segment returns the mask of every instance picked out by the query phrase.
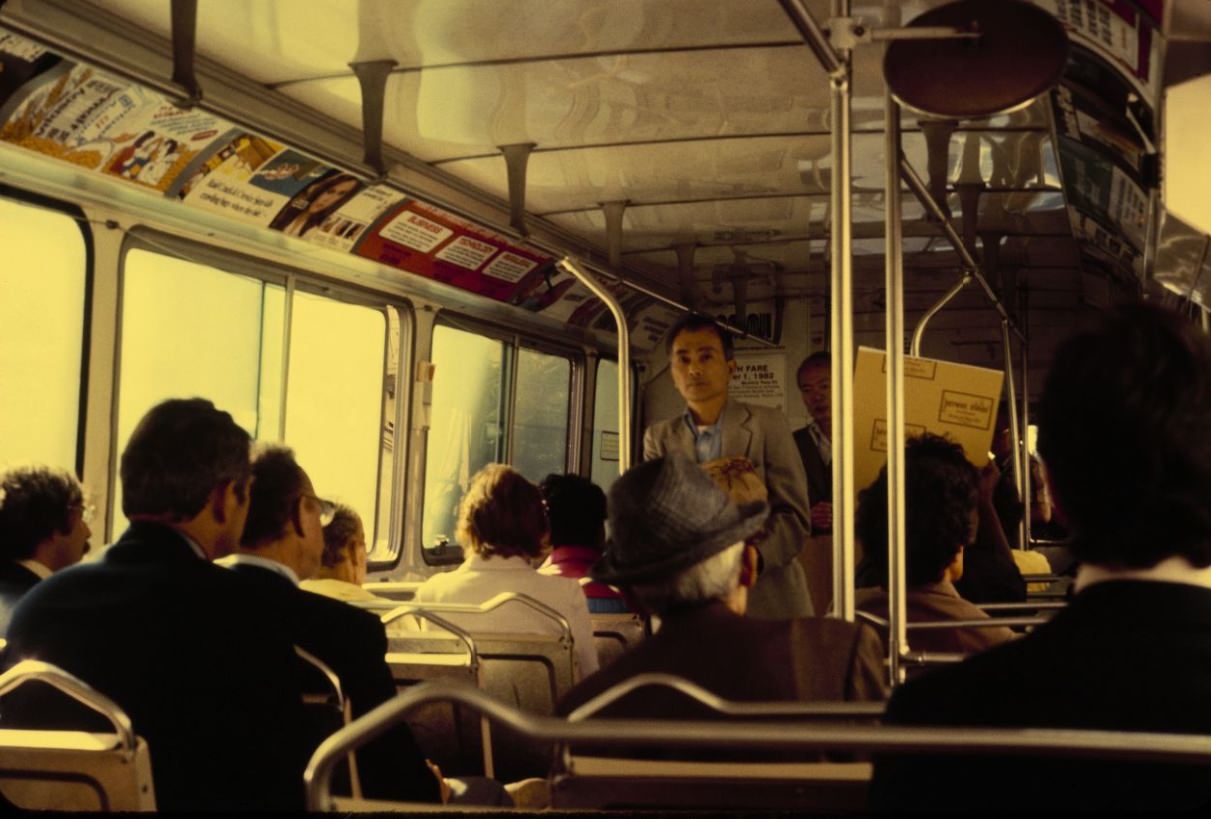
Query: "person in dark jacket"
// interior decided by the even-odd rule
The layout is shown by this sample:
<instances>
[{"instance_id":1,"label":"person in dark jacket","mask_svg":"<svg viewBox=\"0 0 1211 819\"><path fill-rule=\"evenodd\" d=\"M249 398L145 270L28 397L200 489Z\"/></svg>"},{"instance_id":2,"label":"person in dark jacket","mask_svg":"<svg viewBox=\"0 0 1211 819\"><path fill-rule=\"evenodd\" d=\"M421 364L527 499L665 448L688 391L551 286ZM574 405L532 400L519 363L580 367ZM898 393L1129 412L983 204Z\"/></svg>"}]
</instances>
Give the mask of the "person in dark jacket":
<instances>
[{"instance_id":1,"label":"person in dark jacket","mask_svg":"<svg viewBox=\"0 0 1211 819\"><path fill-rule=\"evenodd\" d=\"M1071 728L1211 734L1211 554L1211 346L1211 339L1177 314L1145 303L1118 309L1098 327L1070 338L1058 349L1040 402L1038 448L1045 465L1052 498L1072 530L1072 549L1079 562L1075 595L1068 607L1026 636L955 665L936 669L896 690L889 703L885 720L892 724ZM1015 756L984 756L967 753L961 756L885 757L876 762L871 794L875 807L892 810L1104 811L1206 808L1211 802L1211 781L1204 767Z\"/></svg>"},{"instance_id":2,"label":"person in dark jacket","mask_svg":"<svg viewBox=\"0 0 1211 819\"><path fill-rule=\"evenodd\" d=\"M24 466L12 468L0 474L0 637L4 636L15 605L34 585L58 570L79 562L90 546L93 507L85 501L83 490L73 475L65 470L42 466Z\"/></svg>"},{"instance_id":3,"label":"person in dark jacket","mask_svg":"<svg viewBox=\"0 0 1211 819\"><path fill-rule=\"evenodd\" d=\"M299 810L304 806L302 772L312 749L303 730L304 712L292 638L269 612L259 590L243 577L212 564L212 560L233 551L243 530L249 500L249 435L206 399L173 399L152 408L137 425L120 459L124 512L132 524L99 562L70 567L37 584L18 604L8 631L7 665L32 657L64 668L115 701L131 719L135 732L149 744L157 808L161 810ZM41 686L23 686L3 700L5 726L90 728L96 723Z\"/></svg>"}]
</instances>

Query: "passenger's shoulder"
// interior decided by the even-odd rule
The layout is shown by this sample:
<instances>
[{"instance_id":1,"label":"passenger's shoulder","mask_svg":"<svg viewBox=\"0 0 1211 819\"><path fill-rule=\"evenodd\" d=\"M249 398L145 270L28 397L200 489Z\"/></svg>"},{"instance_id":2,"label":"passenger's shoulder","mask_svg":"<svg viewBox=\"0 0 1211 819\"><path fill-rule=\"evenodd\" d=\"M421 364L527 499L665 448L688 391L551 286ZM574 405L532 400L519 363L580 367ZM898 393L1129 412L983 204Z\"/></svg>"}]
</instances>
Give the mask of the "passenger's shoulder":
<instances>
[{"instance_id":1,"label":"passenger's shoulder","mask_svg":"<svg viewBox=\"0 0 1211 819\"><path fill-rule=\"evenodd\" d=\"M994 722L1001 703L1014 700L1022 695L1023 685L1020 681L1037 673L1047 673L1048 669L1029 669L1029 638L1022 638L987 650L969 657L961 663L934 668L897 688L888 703L887 718L890 722L977 724Z\"/></svg>"}]
</instances>

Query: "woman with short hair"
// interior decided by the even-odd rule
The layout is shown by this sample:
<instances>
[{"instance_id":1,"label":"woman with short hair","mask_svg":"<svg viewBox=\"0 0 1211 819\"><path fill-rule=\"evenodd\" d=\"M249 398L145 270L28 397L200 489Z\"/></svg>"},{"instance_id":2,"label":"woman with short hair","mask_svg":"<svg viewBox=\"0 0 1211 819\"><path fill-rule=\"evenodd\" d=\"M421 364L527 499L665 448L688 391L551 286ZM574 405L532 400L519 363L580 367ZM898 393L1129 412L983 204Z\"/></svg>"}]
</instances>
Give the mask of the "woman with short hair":
<instances>
[{"instance_id":1,"label":"woman with short hair","mask_svg":"<svg viewBox=\"0 0 1211 819\"><path fill-rule=\"evenodd\" d=\"M456 536L466 553L464 561L457 569L430 577L416 592L416 602L481 604L504 592L522 593L558 611L568 621L575 645L575 657L579 678L596 671L598 662L587 605L578 583L571 579L542 575L535 569L549 550L549 528L543 498L538 488L508 466L491 463L475 474L460 504ZM557 622L521 602L510 602L488 614L441 614L452 621L474 632L516 632L561 633Z\"/></svg>"}]
</instances>

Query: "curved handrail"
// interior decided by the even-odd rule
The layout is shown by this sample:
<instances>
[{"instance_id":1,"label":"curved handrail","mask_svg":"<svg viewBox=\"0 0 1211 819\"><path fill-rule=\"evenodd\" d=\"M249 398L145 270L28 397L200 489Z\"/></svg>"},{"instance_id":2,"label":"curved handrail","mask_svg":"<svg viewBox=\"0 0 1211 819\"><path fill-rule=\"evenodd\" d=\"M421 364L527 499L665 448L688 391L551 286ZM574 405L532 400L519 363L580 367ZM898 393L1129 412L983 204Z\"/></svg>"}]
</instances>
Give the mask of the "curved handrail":
<instances>
[{"instance_id":1,"label":"curved handrail","mask_svg":"<svg viewBox=\"0 0 1211 819\"><path fill-rule=\"evenodd\" d=\"M309 761L304 776L309 810L326 810L331 799L330 780L334 767L345 754L382 735L413 709L432 702L447 701L468 707L533 741L548 743L582 743L605 747L666 747L672 737L683 748L726 747L735 750L808 750L874 753L887 752L953 752L1026 756L1093 757L1117 761L1166 762L1211 765L1211 736L1077 729L915 727L793 723L654 720L589 720L577 722L528 714L505 705L468 684L422 683L381 705L323 741Z\"/></svg>"},{"instance_id":2,"label":"curved handrail","mask_svg":"<svg viewBox=\"0 0 1211 819\"><path fill-rule=\"evenodd\" d=\"M332 688L337 698L338 705L344 706L345 698L340 679L331 667L314 655L295 644L294 649L297 656L320 672Z\"/></svg>"},{"instance_id":3,"label":"curved handrail","mask_svg":"<svg viewBox=\"0 0 1211 819\"><path fill-rule=\"evenodd\" d=\"M470 666L473 672L477 673L479 666L479 653L473 636L466 630L445 619L411 603L406 603L393 608L379 618L384 626L397 619L410 614L428 620L444 630L449 632L459 639L467 647Z\"/></svg>"},{"instance_id":4,"label":"curved handrail","mask_svg":"<svg viewBox=\"0 0 1211 819\"><path fill-rule=\"evenodd\" d=\"M425 610L452 613L465 613L480 614L490 612L508 602L519 602L552 619L561 629L563 638L572 644L573 638L569 622L558 610L527 595L516 592L503 592L480 604L444 603L421 601L413 601L402 604L396 608L415 607L419 610ZM387 618L393 614L394 610L383 616L384 622L388 622Z\"/></svg>"},{"instance_id":5,"label":"curved handrail","mask_svg":"<svg viewBox=\"0 0 1211 819\"><path fill-rule=\"evenodd\" d=\"M28 682L36 681L48 684L105 717L113 725L123 751L132 752L136 746L136 739L132 723L122 708L115 702L74 675L49 663L35 660L22 660L0 676L0 697Z\"/></svg>"},{"instance_id":6,"label":"curved handrail","mask_svg":"<svg viewBox=\"0 0 1211 819\"><path fill-rule=\"evenodd\" d=\"M1064 601L1048 601L1028 602L978 604L978 608L986 612L1046 610L1060 610L1067 607L1068 603Z\"/></svg>"},{"instance_id":7,"label":"curved handrail","mask_svg":"<svg viewBox=\"0 0 1211 819\"><path fill-rule=\"evenodd\" d=\"M1041 625L1050 621L1049 617L995 617L986 619L960 619L929 621L914 621L906 624L906 628L910 630L945 630L961 628L987 628L1017 626L1030 626ZM885 618L863 611L857 611L857 616L872 625L879 628L887 628L889 621ZM1026 608L1038 608L1042 606L1030 606Z\"/></svg>"},{"instance_id":8,"label":"curved handrail","mask_svg":"<svg viewBox=\"0 0 1211 819\"><path fill-rule=\"evenodd\" d=\"M690 681L678 676L662 673L646 673L634 676L615 685L573 710L567 717L568 722L578 722L591 717L615 702L636 690L646 687L660 687L672 689L725 716L745 717L785 716L790 717L877 716L884 714L885 703L879 702L787 702L759 703L730 701L722 698Z\"/></svg>"}]
</instances>

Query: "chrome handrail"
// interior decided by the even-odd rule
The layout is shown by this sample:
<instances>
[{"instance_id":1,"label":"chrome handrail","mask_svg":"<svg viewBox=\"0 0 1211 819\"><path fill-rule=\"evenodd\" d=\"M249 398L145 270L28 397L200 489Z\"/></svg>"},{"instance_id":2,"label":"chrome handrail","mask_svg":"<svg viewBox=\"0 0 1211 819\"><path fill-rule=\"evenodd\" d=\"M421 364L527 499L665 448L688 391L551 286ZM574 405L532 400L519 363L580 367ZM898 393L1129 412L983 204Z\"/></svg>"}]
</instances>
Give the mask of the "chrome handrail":
<instances>
[{"instance_id":1,"label":"chrome handrail","mask_svg":"<svg viewBox=\"0 0 1211 819\"><path fill-rule=\"evenodd\" d=\"M562 630L561 637L567 640L570 646L573 642L571 628L567 619L558 611L550 606L527 595L516 592L503 592L480 604L450 603L442 603L423 601L413 601L401 604L395 608L414 607L419 610L436 611L440 612L481 614L490 612L509 602L519 602L552 619ZM384 623L393 618L394 609L383 616Z\"/></svg>"},{"instance_id":2,"label":"chrome handrail","mask_svg":"<svg viewBox=\"0 0 1211 819\"><path fill-rule=\"evenodd\" d=\"M0 676L0 698L27 682L34 681L46 683L105 717L113 725L122 750L126 752L133 752L136 746L136 739L133 726L128 716L118 704L74 675L49 663L35 660L22 660Z\"/></svg>"},{"instance_id":3,"label":"chrome handrail","mask_svg":"<svg viewBox=\"0 0 1211 819\"><path fill-rule=\"evenodd\" d=\"M634 676L615 685L579 706L566 717L569 722L578 722L593 716L605 708L636 690L647 687L660 687L674 690L725 716L744 717L783 716L792 718L805 717L838 717L842 716L877 717L884 713L885 705L882 701L858 702L738 702L726 700L688 680L674 675L662 673L646 673Z\"/></svg>"},{"instance_id":4,"label":"chrome handrail","mask_svg":"<svg viewBox=\"0 0 1211 819\"><path fill-rule=\"evenodd\" d=\"M384 626L395 620L407 615L413 615L429 621L452 634L467 647L470 667L478 681L479 655L474 636L464 629L456 625L450 621L412 603L407 603L396 606L379 618Z\"/></svg>"},{"instance_id":5,"label":"chrome handrail","mask_svg":"<svg viewBox=\"0 0 1211 819\"><path fill-rule=\"evenodd\" d=\"M549 743L585 743L603 747L667 747L671 740L683 748L727 748L731 750L792 750L918 753L960 752L970 754L1096 758L1118 761L1163 762L1211 765L1211 736L1079 729L913 727L840 724L816 725L795 723L609 719L576 722L527 714L499 702L469 685L423 683L386 702L326 739L309 760L304 776L308 810L331 809L330 779L335 765L346 753L382 735L413 709L432 702L447 701L465 706L533 741Z\"/></svg>"}]
</instances>

